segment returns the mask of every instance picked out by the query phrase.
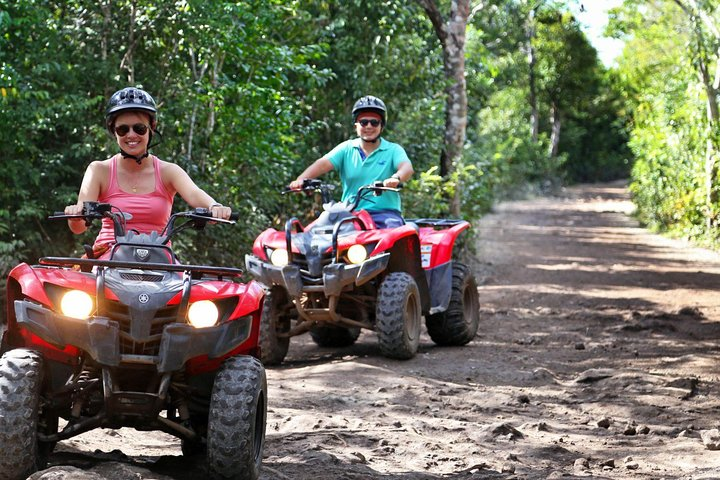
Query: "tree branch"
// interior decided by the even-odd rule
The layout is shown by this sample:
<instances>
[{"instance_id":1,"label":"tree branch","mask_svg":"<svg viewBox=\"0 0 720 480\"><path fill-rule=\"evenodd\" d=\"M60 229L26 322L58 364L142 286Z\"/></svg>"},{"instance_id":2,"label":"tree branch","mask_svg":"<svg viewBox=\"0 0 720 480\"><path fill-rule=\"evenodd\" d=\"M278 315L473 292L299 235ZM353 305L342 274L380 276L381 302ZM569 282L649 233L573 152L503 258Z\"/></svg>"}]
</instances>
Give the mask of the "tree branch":
<instances>
[{"instance_id":1,"label":"tree branch","mask_svg":"<svg viewBox=\"0 0 720 480\"><path fill-rule=\"evenodd\" d=\"M438 38L443 46L444 47L447 41L448 36L447 25L434 0L416 0L422 6L431 22Z\"/></svg>"}]
</instances>

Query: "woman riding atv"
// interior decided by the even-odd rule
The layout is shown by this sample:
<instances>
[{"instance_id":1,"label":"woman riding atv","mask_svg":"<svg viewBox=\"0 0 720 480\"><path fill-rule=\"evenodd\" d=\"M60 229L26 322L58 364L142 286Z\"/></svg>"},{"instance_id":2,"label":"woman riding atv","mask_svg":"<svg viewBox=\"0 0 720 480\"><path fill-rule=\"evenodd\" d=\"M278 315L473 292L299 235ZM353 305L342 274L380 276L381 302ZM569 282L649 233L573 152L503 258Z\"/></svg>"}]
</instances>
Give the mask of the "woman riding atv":
<instances>
[{"instance_id":1,"label":"woman riding atv","mask_svg":"<svg viewBox=\"0 0 720 480\"><path fill-rule=\"evenodd\" d=\"M208 194L196 185L187 173L178 165L161 160L149 152L153 135L157 133L157 108L154 99L144 90L128 86L111 95L106 111L105 124L110 135L114 136L121 152L106 160L92 162L86 169L76 204L67 206L64 211L68 216L82 213L83 202L90 201L109 203L132 216L127 221L127 230L134 229L141 233L160 232L167 223L171 213L174 197L177 192L192 208L208 208L214 218L229 219L232 210L217 202ZM115 240L112 221L106 217L95 241L91 255L101 259ZM82 218L68 220L69 228L76 234L82 233L88 228Z\"/></svg>"}]
</instances>

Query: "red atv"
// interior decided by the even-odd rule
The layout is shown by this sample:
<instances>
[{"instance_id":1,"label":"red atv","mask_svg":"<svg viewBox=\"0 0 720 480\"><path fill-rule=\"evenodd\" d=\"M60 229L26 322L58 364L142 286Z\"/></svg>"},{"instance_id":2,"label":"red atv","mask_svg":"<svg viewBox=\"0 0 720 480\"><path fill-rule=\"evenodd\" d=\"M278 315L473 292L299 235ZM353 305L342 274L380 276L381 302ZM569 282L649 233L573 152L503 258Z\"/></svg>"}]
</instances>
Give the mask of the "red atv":
<instances>
[{"instance_id":1,"label":"red atv","mask_svg":"<svg viewBox=\"0 0 720 480\"><path fill-rule=\"evenodd\" d=\"M261 359L265 365L280 364L287 354L290 337L308 332L318 346L339 347L353 345L363 328L376 331L381 352L389 358L410 359L417 353L423 314L430 338L438 345L465 345L476 335L479 321L479 300L475 278L467 266L452 259L453 248L458 235L471 226L464 220L415 219L397 228L377 229L368 211L356 209L360 200L392 189L379 183L361 187L351 205L330 202L330 191L335 188L318 180L305 180L301 191L321 194L325 210L305 228L297 218L287 220L284 231L266 230L254 241L253 255L246 255L246 269L268 287L262 313L260 332Z\"/></svg>"},{"instance_id":2,"label":"red atv","mask_svg":"<svg viewBox=\"0 0 720 480\"><path fill-rule=\"evenodd\" d=\"M139 430L160 430L181 438L183 454L206 454L210 476L225 479L258 479L266 428L267 387L265 370L257 358L262 287L255 282L244 284L233 281L243 272L234 268L179 264L169 242L174 235L187 228L203 229L208 223L231 224L236 222L213 219L206 208L173 214L162 233L141 234L124 229L127 216L107 203L86 202L81 215L69 216L59 213L49 218L84 218L88 226L95 219L111 218L117 237L107 260L54 257L41 258L38 265L20 264L11 271L7 282L7 321L2 338L0 365L0 480L21 480L42 467L57 442L96 428L134 427Z\"/></svg>"}]
</instances>

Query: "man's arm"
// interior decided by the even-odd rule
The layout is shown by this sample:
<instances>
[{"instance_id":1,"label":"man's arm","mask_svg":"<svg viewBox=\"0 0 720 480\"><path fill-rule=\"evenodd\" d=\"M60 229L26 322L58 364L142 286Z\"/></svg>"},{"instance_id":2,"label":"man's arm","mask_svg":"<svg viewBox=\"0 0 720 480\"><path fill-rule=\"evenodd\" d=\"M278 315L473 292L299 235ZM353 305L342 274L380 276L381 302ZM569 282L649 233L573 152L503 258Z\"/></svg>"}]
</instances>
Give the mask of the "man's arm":
<instances>
[{"instance_id":1,"label":"man's arm","mask_svg":"<svg viewBox=\"0 0 720 480\"><path fill-rule=\"evenodd\" d=\"M296 190L301 189L304 179L313 179L325 174L334 169L333 165L328 158L322 157L314 162L301 173L296 179L289 184L290 189Z\"/></svg>"}]
</instances>

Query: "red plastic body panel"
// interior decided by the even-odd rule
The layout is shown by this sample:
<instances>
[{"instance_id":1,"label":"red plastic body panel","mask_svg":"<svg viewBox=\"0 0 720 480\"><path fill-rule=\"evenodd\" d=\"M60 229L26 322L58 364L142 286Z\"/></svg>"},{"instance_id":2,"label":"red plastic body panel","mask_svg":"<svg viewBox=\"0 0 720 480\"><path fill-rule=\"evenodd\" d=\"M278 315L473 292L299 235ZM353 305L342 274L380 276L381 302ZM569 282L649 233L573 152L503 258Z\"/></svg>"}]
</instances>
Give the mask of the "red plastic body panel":
<instances>
[{"instance_id":1,"label":"red plastic body panel","mask_svg":"<svg viewBox=\"0 0 720 480\"><path fill-rule=\"evenodd\" d=\"M14 300L25 297L29 298L49 308L53 306L43 287L43 283L51 283L83 290L91 295L95 295L95 278L73 270L64 269L32 267L24 262L12 269L9 275L8 282L15 280L18 284L20 291L20 297L9 295L7 301L7 331L15 331L22 338L25 344L41 352L47 358L59 362L72 365L77 365L78 361L79 350L75 346L67 345L62 350L50 344L39 337L23 328L19 328L15 320L14 307Z\"/></svg>"},{"instance_id":2,"label":"red plastic body panel","mask_svg":"<svg viewBox=\"0 0 720 480\"><path fill-rule=\"evenodd\" d=\"M447 229L437 230L431 227L420 227L420 234L422 265L424 269L431 268L444 264L452 259L452 254L455 242L459 235L470 227L469 222L464 222Z\"/></svg>"}]
</instances>

